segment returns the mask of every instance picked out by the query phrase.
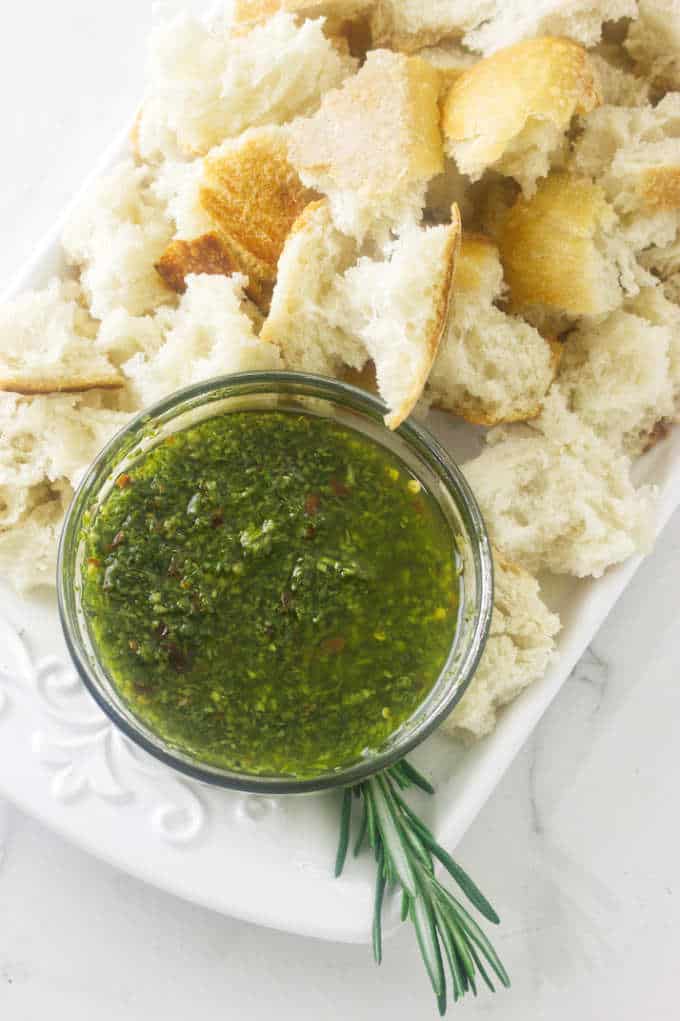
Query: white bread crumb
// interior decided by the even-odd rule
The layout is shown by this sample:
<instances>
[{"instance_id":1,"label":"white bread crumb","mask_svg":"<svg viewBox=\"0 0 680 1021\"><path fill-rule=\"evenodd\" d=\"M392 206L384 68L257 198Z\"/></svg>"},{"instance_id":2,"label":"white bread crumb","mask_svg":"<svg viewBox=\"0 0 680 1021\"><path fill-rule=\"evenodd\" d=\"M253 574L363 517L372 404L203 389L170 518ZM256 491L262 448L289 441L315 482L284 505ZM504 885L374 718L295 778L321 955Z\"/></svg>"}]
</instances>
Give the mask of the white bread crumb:
<instances>
[{"instance_id":1,"label":"white bread crumb","mask_svg":"<svg viewBox=\"0 0 680 1021\"><path fill-rule=\"evenodd\" d=\"M657 86L663 89L680 89L680 7L676 0L638 0L638 9L637 16L630 26L624 45L640 70Z\"/></svg>"},{"instance_id":2,"label":"white bread crumb","mask_svg":"<svg viewBox=\"0 0 680 1021\"><path fill-rule=\"evenodd\" d=\"M495 0L492 17L480 19L480 25L467 32L464 38L465 45L486 55L523 40L548 35L566 37L589 47L601 42L603 23L635 16L637 0L543 0Z\"/></svg>"},{"instance_id":3,"label":"white bread crumb","mask_svg":"<svg viewBox=\"0 0 680 1021\"><path fill-rule=\"evenodd\" d=\"M188 277L188 286L176 310L165 310L159 314L164 328L163 344L150 354L139 352L123 365L123 371L130 380L133 392L141 406L151 404L177 389L210 378L240 371L276 369L281 366L277 347L266 343L255 335L251 321L242 309L244 278L237 275L232 277L202 275Z\"/></svg>"},{"instance_id":4,"label":"white bread crumb","mask_svg":"<svg viewBox=\"0 0 680 1021\"><path fill-rule=\"evenodd\" d=\"M582 324L570 335L565 345L559 377L559 386L565 395L570 408L603 439L616 449L624 449L631 457L640 454L647 446L658 423L674 415L674 390L670 372L670 353L672 333L668 326L655 325L639 315L619 309L602 321Z\"/></svg>"},{"instance_id":5,"label":"white bread crumb","mask_svg":"<svg viewBox=\"0 0 680 1021\"><path fill-rule=\"evenodd\" d=\"M604 104L627 107L648 105L650 98L650 82L633 71L633 63L622 48L612 43L603 43L594 50L589 52L589 59L595 71Z\"/></svg>"},{"instance_id":6,"label":"white bread crumb","mask_svg":"<svg viewBox=\"0 0 680 1021\"><path fill-rule=\"evenodd\" d=\"M308 114L318 106L322 94L339 83L357 67L353 58L341 52L323 33L323 19L299 23L292 14L281 11L246 34L233 37L222 25L209 25L185 13L157 27L153 33L148 71L148 91L137 130L137 147L142 157L149 160L176 156L179 151L187 155L202 155L227 138L236 136L248 127L286 123L296 116Z\"/></svg>"},{"instance_id":7,"label":"white bread crumb","mask_svg":"<svg viewBox=\"0 0 680 1021\"><path fill-rule=\"evenodd\" d=\"M504 555L534 573L544 570L580 577L600 577L606 569L651 545L651 515L654 492L647 487L636 490L631 482L629 458L617 454L566 407L564 396L553 388L546 400L541 415L529 426L503 426L489 433L490 445L477 458L463 466L480 506L492 540Z\"/></svg>"},{"instance_id":8,"label":"white bread crumb","mask_svg":"<svg viewBox=\"0 0 680 1021\"><path fill-rule=\"evenodd\" d=\"M66 227L62 241L69 262L80 268L82 285L94 317L100 320L117 307L125 308L131 315L141 315L174 300L173 293L165 285L154 267L173 234L172 225L165 214L163 205L151 188L151 175L148 169L136 167L131 160L124 160L95 185Z\"/></svg>"},{"instance_id":9,"label":"white bread crumb","mask_svg":"<svg viewBox=\"0 0 680 1021\"><path fill-rule=\"evenodd\" d=\"M560 628L559 617L547 608L541 597L539 583L527 572L494 550L494 600L490 632L479 666L463 698L443 725L443 732L467 740L477 740L492 732L496 725L499 710L517 697L526 687L543 676L554 654L556 635Z\"/></svg>"}]
</instances>

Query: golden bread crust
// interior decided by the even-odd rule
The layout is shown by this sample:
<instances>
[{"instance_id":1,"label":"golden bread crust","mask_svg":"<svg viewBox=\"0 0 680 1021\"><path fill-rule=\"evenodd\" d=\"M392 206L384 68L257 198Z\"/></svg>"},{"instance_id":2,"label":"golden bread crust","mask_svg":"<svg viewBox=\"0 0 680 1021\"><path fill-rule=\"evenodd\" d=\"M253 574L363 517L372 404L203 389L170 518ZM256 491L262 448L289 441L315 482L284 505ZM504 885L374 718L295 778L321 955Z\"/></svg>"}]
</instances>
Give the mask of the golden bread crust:
<instances>
[{"instance_id":1,"label":"golden bread crust","mask_svg":"<svg viewBox=\"0 0 680 1021\"><path fill-rule=\"evenodd\" d=\"M602 102L594 70L583 47L567 39L544 37L519 43L478 62L462 73L454 83L444 103L442 125L451 156L456 154L456 143L474 143L474 163L479 166L491 166L500 159L531 118L551 122L560 129L566 129L574 114L585 114Z\"/></svg>"},{"instance_id":2,"label":"golden bread crust","mask_svg":"<svg viewBox=\"0 0 680 1021\"><path fill-rule=\"evenodd\" d=\"M4 376L0 378L0 392L5 392L19 394L25 396L33 396L63 393L82 393L92 390L113 390L120 389L124 386L124 382L120 374L113 372L107 375L95 376L88 379L78 376L71 377L46 374L40 381L19 376Z\"/></svg>"},{"instance_id":3,"label":"golden bread crust","mask_svg":"<svg viewBox=\"0 0 680 1021\"><path fill-rule=\"evenodd\" d=\"M437 356L440 344L447 326L452 295L456 266L461 247L462 225L459 208L455 203L451 211L451 222L448 239L444 252L441 272L433 302L433 316L429 333L426 342L427 357L406 399L385 417L385 424L394 431L408 416L413 410L421 396Z\"/></svg>"},{"instance_id":4,"label":"golden bread crust","mask_svg":"<svg viewBox=\"0 0 680 1021\"><path fill-rule=\"evenodd\" d=\"M563 309L575 315L598 313L597 279L600 256L596 248L594 238L600 228L612 226L616 218L608 204L603 189L589 180L556 173L541 183L535 195L530 200L520 197L504 219L499 234L499 249L513 309L534 305L545 305Z\"/></svg>"}]
</instances>

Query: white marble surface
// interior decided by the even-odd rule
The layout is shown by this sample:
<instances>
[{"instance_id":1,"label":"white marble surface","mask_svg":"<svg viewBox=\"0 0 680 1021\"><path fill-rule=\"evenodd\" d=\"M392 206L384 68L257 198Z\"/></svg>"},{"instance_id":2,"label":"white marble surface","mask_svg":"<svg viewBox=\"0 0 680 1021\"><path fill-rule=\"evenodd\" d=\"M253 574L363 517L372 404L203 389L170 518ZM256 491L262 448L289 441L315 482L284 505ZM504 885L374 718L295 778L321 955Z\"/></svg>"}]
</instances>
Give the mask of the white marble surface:
<instances>
[{"instance_id":1,"label":"white marble surface","mask_svg":"<svg viewBox=\"0 0 680 1021\"><path fill-rule=\"evenodd\" d=\"M462 1006L464 1017L502 1017L506 1021L639 1021L678 1019L676 983L680 944L678 783L680 779L678 663L680 659L680 515L675 518L535 734L457 851L501 909L504 923L496 941L514 979L513 991ZM75 850L11 808L0 807L0 1018L21 1021L47 1016L74 1021L182 1021L199 1014L208 1021L249 1018L403 1021L436 1016L409 932L404 931L388 944L383 969L376 971L365 948L318 943L245 926L178 901L125 876ZM141 63L151 4L145 0L122 0L107 6L84 0L25 0L6 13L0 40L0 118L2 123L0 284L19 266L116 130L128 119L140 92Z\"/></svg>"}]
</instances>

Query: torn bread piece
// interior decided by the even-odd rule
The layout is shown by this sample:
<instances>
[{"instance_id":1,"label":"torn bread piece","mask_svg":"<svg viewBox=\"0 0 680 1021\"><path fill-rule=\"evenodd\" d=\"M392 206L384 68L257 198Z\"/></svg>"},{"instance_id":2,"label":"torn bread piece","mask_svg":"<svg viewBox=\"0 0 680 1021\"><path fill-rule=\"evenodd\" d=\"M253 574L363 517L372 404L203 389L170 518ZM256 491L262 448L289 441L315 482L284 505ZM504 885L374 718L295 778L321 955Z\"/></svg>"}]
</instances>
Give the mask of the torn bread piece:
<instances>
[{"instance_id":1,"label":"torn bread piece","mask_svg":"<svg viewBox=\"0 0 680 1021\"><path fill-rule=\"evenodd\" d=\"M630 26L624 44L626 49L644 76L653 82L655 86L663 90L680 88L680 7L676 0L638 0L638 9L637 14Z\"/></svg>"},{"instance_id":2,"label":"torn bread piece","mask_svg":"<svg viewBox=\"0 0 680 1021\"><path fill-rule=\"evenodd\" d=\"M21 592L39 585L55 585L59 535L65 514L75 490L86 470L108 440L129 421L129 416L106 406L106 398L101 391L92 391L86 394L37 396L29 398L6 394L0 395L0 576Z\"/></svg>"},{"instance_id":3,"label":"torn bread piece","mask_svg":"<svg viewBox=\"0 0 680 1021\"><path fill-rule=\"evenodd\" d=\"M457 265L454 290L448 323L428 384L428 398L433 406L450 411L474 424L487 425L526 420L539 415L543 399L555 376L562 346L546 340L531 326L519 317L508 316L493 304L504 294L503 274L497 248L491 240L480 236L464 235Z\"/></svg>"},{"instance_id":4,"label":"torn bread piece","mask_svg":"<svg viewBox=\"0 0 680 1021\"><path fill-rule=\"evenodd\" d=\"M175 300L173 293L166 285L154 267L173 236L173 227L165 212L164 204L153 191L151 173L148 168L138 167L130 160L124 160L94 186L68 222L63 233L62 242L69 263L79 268L81 283L93 316L100 320L117 307L125 308L131 315L142 315Z\"/></svg>"},{"instance_id":5,"label":"torn bread piece","mask_svg":"<svg viewBox=\"0 0 680 1021\"><path fill-rule=\"evenodd\" d=\"M388 247L385 259L359 258L356 242L335 228L327 200L311 204L294 227L281 258L270 314L263 327L261 338L280 346L287 368L343 377L346 367L360 372L370 358L375 364L379 391L391 410L385 421L395 429L411 411L421 394L432 366L446 321L460 232L460 217L454 208L451 225L431 228L410 227Z\"/></svg>"},{"instance_id":6,"label":"torn bread piece","mask_svg":"<svg viewBox=\"0 0 680 1021\"><path fill-rule=\"evenodd\" d=\"M566 39L547 37L522 42L476 63L455 81L444 103L442 123L447 151L461 170L475 182L489 168L516 179L527 196L533 195L538 179L546 176L556 157L564 152L566 144L566 132L575 114L586 114L601 102L593 69L584 48Z\"/></svg>"},{"instance_id":7,"label":"torn bread piece","mask_svg":"<svg viewBox=\"0 0 680 1021\"><path fill-rule=\"evenodd\" d=\"M602 42L595 50L589 51L589 58L596 75L603 104L628 107L635 106L645 106L649 103L651 90L650 82L635 71L633 61L622 47L615 43Z\"/></svg>"},{"instance_id":8,"label":"torn bread piece","mask_svg":"<svg viewBox=\"0 0 680 1021\"><path fill-rule=\"evenodd\" d=\"M425 228L410 225L389 247L387 260L377 261L364 257L344 273L342 287L349 315L348 330L359 336L375 365L379 392L390 409L385 421L389 429L396 429L415 407L422 394L436 357L448 318L454 270L460 245L461 223L457 207L452 208L452 224Z\"/></svg>"},{"instance_id":9,"label":"torn bread piece","mask_svg":"<svg viewBox=\"0 0 680 1021\"><path fill-rule=\"evenodd\" d=\"M494 731L500 709L512 701L529 685L543 676L555 653L555 637L561 628L559 617L550 611L541 598L540 587L536 579L521 567L504 558L499 551L494 550L494 598L490 632L480 663L468 689L442 727L444 733L467 740L478 740Z\"/></svg>"},{"instance_id":10,"label":"torn bread piece","mask_svg":"<svg viewBox=\"0 0 680 1021\"><path fill-rule=\"evenodd\" d=\"M670 380L673 388L674 402L674 421L680 420L680 304L669 298L664 287L658 285L642 288L638 295L626 302L626 308L634 314L641 317L649 323L667 330L670 338L668 351Z\"/></svg>"},{"instance_id":11,"label":"torn bread piece","mask_svg":"<svg viewBox=\"0 0 680 1021\"><path fill-rule=\"evenodd\" d=\"M577 172L589 176L604 188L608 198L621 218L624 234L633 248L639 251L653 243L658 245L674 240L680 225L680 93L670 93L655 106L623 107L605 106L593 112L584 122L584 130L574 149L573 164Z\"/></svg>"},{"instance_id":12,"label":"torn bread piece","mask_svg":"<svg viewBox=\"0 0 680 1021\"><path fill-rule=\"evenodd\" d=\"M140 405L145 406L184 386L220 375L242 371L275 369L281 366L279 351L274 345L266 343L255 335L251 321L242 308L245 279L237 274L231 277L201 275L188 277L186 290L177 309L162 313L164 332L162 345L148 353L138 352L122 366Z\"/></svg>"},{"instance_id":13,"label":"torn bread piece","mask_svg":"<svg viewBox=\"0 0 680 1021\"><path fill-rule=\"evenodd\" d=\"M437 70L440 84L440 99L443 100L454 83L464 72L479 60L478 56L465 49L460 44L457 40L444 40L436 46L424 47L416 51L413 55L423 59Z\"/></svg>"},{"instance_id":14,"label":"torn bread piece","mask_svg":"<svg viewBox=\"0 0 680 1021\"><path fill-rule=\"evenodd\" d=\"M235 0L233 11L233 23L237 26L254 24L266 20L279 11L285 11L306 18L315 18L324 17L331 32L345 24L367 15L375 0Z\"/></svg>"},{"instance_id":15,"label":"torn bread piece","mask_svg":"<svg viewBox=\"0 0 680 1021\"><path fill-rule=\"evenodd\" d=\"M370 230L387 236L389 230L420 219L428 180L443 171L443 152L439 121L437 71L424 61L383 50L370 51L363 68L340 88L326 93L319 111L312 118L296 120L290 127L289 159L299 172L303 183L328 195L334 220L339 229L362 240Z\"/></svg>"},{"instance_id":16,"label":"torn bread piece","mask_svg":"<svg viewBox=\"0 0 680 1021\"><path fill-rule=\"evenodd\" d=\"M641 272L631 251L621 237L617 215L607 201L604 190L587 179L558 173L542 181L532 199L520 198L504 218L498 234L498 242L506 280L510 288L511 308L529 317L533 308L545 308L574 317L585 315L600 315L620 306L626 294L637 294Z\"/></svg>"},{"instance_id":17,"label":"torn bread piece","mask_svg":"<svg viewBox=\"0 0 680 1021\"><path fill-rule=\"evenodd\" d=\"M78 303L69 287L54 279L44 290L25 292L10 302L0 305L0 390L29 395L62 392L78 392L96 389L114 389L123 386L124 380L107 356L96 348L93 338L92 324L86 312Z\"/></svg>"},{"instance_id":18,"label":"torn bread piece","mask_svg":"<svg viewBox=\"0 0 680 1021\"><path fill-rule=\"evenodd\" d=\"M424 47L436 45L443 39L460 38L467 31L479 25L485 17L493 15L497 0L430 0L426 3L421 0L376 0L373 8L371 24L374 46L384 46L405 52L414 52Z\"/></svg>"},{"instance_id":19,"label":"torn bread piece","mask_svg":"<svg viewBox=\"0 0 680 1021\"><path fill-rule=\"evenodd\" d=\"M136 132L138 153L148 161L175 157L178 151L190 156L204 155L213 147L253 126L285 123L318 107L322 95L355 71L356 61L333 44L323 32L323 19L298 22L293 15L282 10L244 34L232 36L223 24L212 24L183 13L157 27L153 33L148 71L149 86Z\"/></svg>"},{"instance_id":20,"label":"torn bread piece","mask_svg":"<svg viewBox=\"0 0 680 1021\"><path fill-rule=\"evenodd\" d=\"M247 293L261 307L268 307L275 279L278 260L293 223L314 197L314 193L303 186L297 173L288 161L286 133L283 129L273 126L251 130L211 151L203 161L200 172L192 171L189 187L193 189L193 201L182 181L181 212L177 217L179 230L184 234L193 227L209 224L209 230L196 236L172 241L157 264L157 269L168 285L180 293L184 291L188 274L230 274L238 271L248 277Z\"/></svg>"},{"instance_id":21,"label":"torn bread piece","mask_svg":"<svg viewBox=\"0 0 680 1021\"><path fill-rule=\"evenodd\" d=\"M553 387L545 402L540 417L528 425L500 427L489 434L489 446L463 469L482 510L492 540L504 555L534 573L544 570L581 577L600 577L607 568L650 546L654 493L648 486L636 490L630 478L630 460L599 439L580 418L568 410L564 396Z\"/></svg>"},{"instance_id":22,"label":"torn bread piece","mask_svg":"<svg viewBox=\"0 0 680 1021\"><path fill-rule=\"evenodd\" d=\"M637 0L494 0L492 14L479 19L478 25L471 28L464 37L465 45L469 48L487 55L523 40L549 35L568 38L589 48L600 42L605 23L636 16Z\"/></svg>"},{"instance_id":23,"label":"torn bread piece","mask_svg":"<svg viewBox=\"0 0 680 1021\"><path fill-rule=\"evenodd\" d=\"M670 351L673 340L671 329L666 325L656 325L638 314L618 309L602 321L581 323L565 343L558 384L572 410L600 437L617 450L622 450L634 457L646 450L659 423L672 418L675 412L675 394L670 369ZM636 298L631 304L634 309Z\"/></svg>"},{"instance_id":24,"label":"torn bread piece","mask_svg":"<svg viewBox=\"0 0 680 1021\"><path fill-rule=\"evenodd\" d=\"M338 231L333 222L328 201L324 199L311 203L294 224L279 261L278 276L269 313L260 334L261 340L277 345L288 368L330 376L341 376L344 365L361 371L368 356L362 341L347 330L345 306L338 284L342 275L358 258L358 246L354 240Z\"/></svg>"}]
</instances>

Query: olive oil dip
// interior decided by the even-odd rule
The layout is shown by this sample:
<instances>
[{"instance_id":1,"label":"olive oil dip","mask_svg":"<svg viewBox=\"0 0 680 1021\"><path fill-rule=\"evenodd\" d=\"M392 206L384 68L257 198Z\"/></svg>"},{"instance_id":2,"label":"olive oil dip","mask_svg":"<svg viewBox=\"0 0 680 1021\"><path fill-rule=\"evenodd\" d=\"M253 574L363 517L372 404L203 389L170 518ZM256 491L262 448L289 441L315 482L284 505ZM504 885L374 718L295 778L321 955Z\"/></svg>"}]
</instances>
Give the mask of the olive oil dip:
<instances>
[{"instance_id":1,"label":"olive oil dip","mask_svg":"<svg viewBox=\"0 0 680 1021\"><path fill-rule=\"evenodd\" d=\"M304 779L347 766L380 747L421 705L445 666L457 627L461 582L453 536L435 500L401 460L363 434L328 419L290 411L242 411L210 418L163 441L117 478L108 497L85 519L82 600L91 636L105 670L133 714L175 748L201 762L231 770Z\"/></svg>"}]
</instances>

